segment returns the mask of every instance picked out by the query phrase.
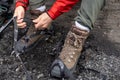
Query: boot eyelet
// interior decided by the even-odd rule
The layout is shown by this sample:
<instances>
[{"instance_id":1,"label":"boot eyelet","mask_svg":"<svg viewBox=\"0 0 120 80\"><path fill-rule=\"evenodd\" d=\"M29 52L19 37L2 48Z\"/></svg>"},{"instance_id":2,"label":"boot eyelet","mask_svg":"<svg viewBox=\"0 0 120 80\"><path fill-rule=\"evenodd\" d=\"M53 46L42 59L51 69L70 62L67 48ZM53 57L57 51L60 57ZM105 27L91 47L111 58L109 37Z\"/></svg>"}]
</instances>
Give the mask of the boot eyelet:
<instances>
[{"instance_id":1,"label":"boot eyelet","mask_svg":"<svg viewBox=\"0 0 120 80\"><path fill-rule=\"evenodd\" d=\"M75 55L75 52L71 53L74 55Z\"/></svg>"},{"instance_id":2,"label":"boot eyelet","mask_svg":"<svg viewBox=\"0 0 120 80\"><path fill-rule=\"evenodd\" d=\"M73 55L72 55L69 57L73 59Z\"/></svg>"},{"instance_id":3,"label":"boot eyelet","mask_svg":"<svg viewBox=\"0 0 120 80\"><path fill-rule=\"evenodd\" d=\"M68 60L69 64L71 61L69 58Z\"/></svg>"}]
</instances>

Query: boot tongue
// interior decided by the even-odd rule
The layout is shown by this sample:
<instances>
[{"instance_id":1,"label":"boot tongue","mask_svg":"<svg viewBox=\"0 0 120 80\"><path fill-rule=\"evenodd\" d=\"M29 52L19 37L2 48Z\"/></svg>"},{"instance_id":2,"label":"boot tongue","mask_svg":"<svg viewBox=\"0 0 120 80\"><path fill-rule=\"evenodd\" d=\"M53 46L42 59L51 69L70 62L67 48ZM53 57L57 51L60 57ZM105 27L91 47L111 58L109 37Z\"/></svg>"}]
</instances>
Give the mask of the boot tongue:
<instances>
[{"instance_id":1,"label":"boot tongue","mask_svg":"<svg viewBox=\"0 0 120 80\"><path fill-rule=\"evenodd\" d=\"M39 10L32 10L30 11L31 15L31 19L36 19L37 17L43 13L44 12L42 12Z\"/></svg>"}]
</instances>

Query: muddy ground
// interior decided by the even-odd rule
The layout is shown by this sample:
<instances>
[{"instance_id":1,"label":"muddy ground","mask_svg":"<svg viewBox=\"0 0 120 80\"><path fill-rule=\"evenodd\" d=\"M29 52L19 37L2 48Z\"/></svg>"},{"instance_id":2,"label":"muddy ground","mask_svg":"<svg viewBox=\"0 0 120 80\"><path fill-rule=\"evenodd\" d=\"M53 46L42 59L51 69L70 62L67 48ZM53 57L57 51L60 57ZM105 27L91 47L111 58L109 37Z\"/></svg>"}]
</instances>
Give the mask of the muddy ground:
<instances>
[{"instance_id":1,"label":"muddy ground","mask_svg":"<svg viewBox=\"0 0 120 80\"><path fill-rule=\"evenodd\" d=\"M108 0L105 7L101 12L95 24L95 28L91 31L90 35L86 41L83 51L78 63L75 75L77 80L120 80L120 31L120 0ZM26 67L29 72L30 73L33 80L57 80L59 79L54 79L49 77L49 68L51 64L55 58L56 57L51 55L54 54L59 53L63 44L63 41L71 25L70 22L72 21L76 14L76 10L80 7L78 3L70 12L66 13L53 22L54 30L54 35L53 35L48 39L41 41L37 47L29 52L22 55L21 56ZM13 33L12 24L5 32L4 30L4 34L0 42L0 80L26 80L26 78L22 68L21 65L20 61L14 56L10 56L11 50L12 52L13 38ZM49 6L52 4L48 3L47 5Z\"/></svg>"}]
</instances>

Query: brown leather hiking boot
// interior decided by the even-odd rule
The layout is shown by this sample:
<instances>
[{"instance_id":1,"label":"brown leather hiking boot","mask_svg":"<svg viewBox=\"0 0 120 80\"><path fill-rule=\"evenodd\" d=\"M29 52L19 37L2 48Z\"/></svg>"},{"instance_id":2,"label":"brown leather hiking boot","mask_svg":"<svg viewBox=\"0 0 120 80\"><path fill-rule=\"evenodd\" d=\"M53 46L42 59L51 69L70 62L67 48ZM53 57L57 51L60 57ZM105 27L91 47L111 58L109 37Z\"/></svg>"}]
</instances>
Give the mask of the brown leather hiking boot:
<instances>
[{"instance_id":1,"label":"brown leather hiking boot","mask_svg":"<svg viewBox=\"0 0 120 80\"><path fill-rule=\"evenodd\" d=\"M89 32L88 32L84 30L78 29L74 24L71 29L68 33L66 38L65 41L63 48L60 54L58 59L57 59L53 62L51 72L51 76L56 77L67 78L72 77L72 80L73 80L73 76L72 74L75 68L78 61L78 59L81 54L82 48L85 41L88 36Z\"/></svg>"},{"instance_id":2,"label":"brown leather hiking boot","mask_svg":"<svg viewBox=\"0 0 120 80\"><path fill-rule=\"evenodd\" d=\"M29 10L26 14L24 20L27 24L28 25L24 28L19 28L19 35L20 37L24 35L25 35L28 30L28 29L32 24L33 22L31 21L35 19L39 17L38 16L42 14L44 12L42 12L38 10Z\"/></svg>"},{"instance_id":3,"label":"brown leather hiking boot","mask_svg":"<svg viewBox=\"0 0 120 80\"><path fill-rule=\"evenodd\" d=\"M29 28L26 34L27 35L25 35L17 42L16 47L18 52L23 53L30 50L30 49L34 48L39 41L45 39L48 35L47 34L50 30L47 29L43 30L36 30L34 26L34 23L32 23ZM41 12L35 15L35 12L34 15L32 13L32 18L35 17L33 18L37 18L40 14L42 12L38 11ZM38 16L38 14L39 14L39 15ZM31 22L32 22L32 21L31 20ZM29 23L28 22L28 24L29 24Z\"/></svg>"}]
</instances>

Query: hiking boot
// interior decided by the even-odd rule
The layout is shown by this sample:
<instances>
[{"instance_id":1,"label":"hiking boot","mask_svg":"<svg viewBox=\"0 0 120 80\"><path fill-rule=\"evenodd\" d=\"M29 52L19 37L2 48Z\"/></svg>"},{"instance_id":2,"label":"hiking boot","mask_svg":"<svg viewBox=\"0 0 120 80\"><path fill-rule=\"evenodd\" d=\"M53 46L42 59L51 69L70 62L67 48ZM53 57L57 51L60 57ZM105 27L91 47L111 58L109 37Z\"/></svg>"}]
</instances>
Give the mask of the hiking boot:
<instances>
[{"instance_id":1,"label":"hiking boot","mask_svg":"<svg viewBox=\"0 0 120 80\"><path fill-rule=\"evenodd\" d=\"M76 67L76 65L78 61L78 59L81 53L83 45L85 41L89 34L89 32L84 30L78 29L74 24L71 29L68 33L66 38L65 41L63 48L59 56L53 63L51 67L51 69L50 73L52 77L65 78L71 78L71 80L75 80L73 75L72 75L74 71L74 70Z\"/></svg>"},{"instance_id":2,"label":"hiking boot","mask_svg":"<svg viewBox=\"0 0 120 80\"><path fill-rule=\"evenodd\" d=\"M42 14L42 13L44 13L39 10L30 10L31 15L35 15L38 16Z\"/></svg>"},{"instance_id":3,"label":"hiking boot","mask_svg":"<svg viewBox=\"0 0 120 80\"><path fill-rule=\"evenodd\" d=\"M24 22L28 23L26 24L28 25L24 28L19 28L19 36L21 39L21 36L25 35L28 30L28 29L31 25L33 22L31 21L37 18L38 18L39 15L43 13L44 12L42 12L38 10L30 10L30 12L27 12L26 16L25 14Z\"/></svg>"},{"instance_id":4,"label":"hiking boot","mask_svg":"<svg viewBox=\"0 0 120 80\"><path fill-rule=\"evenodd\" d=\"M49 33L49 30L48 29L44 29L44 30L36 30L33 21L29 28L27 32L26 35L23 36L17 43L16 46L17 50L19 53L23 53L28 51L30 50L33 48L38 44L39 41L45 39L48 36L47 33ZM32 18L34 17L35 18L35 17L38 17L38 14L37 15L34 14L34 16L33 16L33 14L32 14L33 17ZM40 13L39 13L40 14Z\"/></svg>"}]
</instances>

